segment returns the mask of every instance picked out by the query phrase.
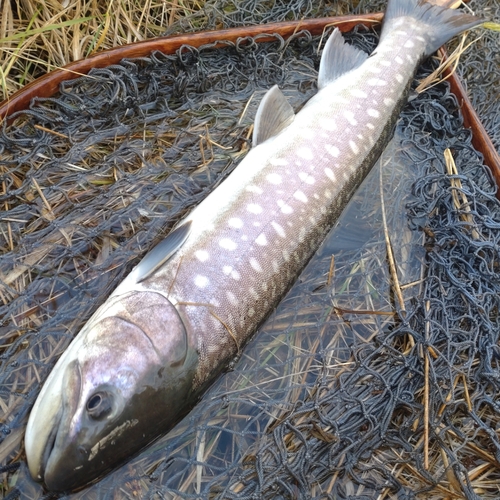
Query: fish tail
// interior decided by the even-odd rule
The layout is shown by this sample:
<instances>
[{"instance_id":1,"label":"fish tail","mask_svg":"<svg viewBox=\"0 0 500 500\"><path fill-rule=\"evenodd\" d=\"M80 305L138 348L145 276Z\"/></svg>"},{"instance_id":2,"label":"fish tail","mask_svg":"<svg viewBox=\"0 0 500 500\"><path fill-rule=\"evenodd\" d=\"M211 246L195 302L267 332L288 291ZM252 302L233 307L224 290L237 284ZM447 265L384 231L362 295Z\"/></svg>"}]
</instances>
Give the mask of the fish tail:
<instances>
[{"instance_id":1,"label":"fish tail","mask_svg":"<svg viewBox=\"0 0 500 500\"><path fill-rule=\"evenodd\" d=\"M382 33L382 40L385 34L396 26L412 25L416 21L420 27L425 28L420 32L426 39L425 56L429 56L450 39L462 32L485 22L481 19L458 10L453 10L449 8L435 5L425 0L389 0L385 15ZM447 2L448 6L452 3Z\"/></svg>"}]
</instances>

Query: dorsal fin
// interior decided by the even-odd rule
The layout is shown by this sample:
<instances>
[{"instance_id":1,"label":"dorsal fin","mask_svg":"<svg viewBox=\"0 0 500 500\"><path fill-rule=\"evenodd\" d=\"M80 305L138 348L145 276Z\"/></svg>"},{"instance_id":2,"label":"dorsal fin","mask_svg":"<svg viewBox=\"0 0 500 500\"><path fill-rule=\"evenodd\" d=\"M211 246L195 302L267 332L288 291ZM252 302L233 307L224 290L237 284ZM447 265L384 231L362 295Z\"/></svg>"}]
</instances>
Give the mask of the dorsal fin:
<instances>
[{"instance_id":1,"label":"dorsal fin","mask_svg":"<svg viewBox=\"0 0 500 500\"><path fill-rule=\"evenodd\" d=\"M328 40L323 50L318 77L318 88L321 89L347 72L357 68L367 59L368 54L360 50L353 46L346 43L340 31L336 28Z\"/></svg>"},{"instance_id":2,"label":"dorsal fin","mask_svg":"<svg viewBox=\"0 0 500 500\"><path fill-rule=\"evenodd\" d=\"M136 282L140 283L149 277L170 259L181 247L186 240L190 232L192 221L188 221L169 233L167 237L159 243L144 257L133 271Z\"/></svg>"},{"instance_id":3,"label":"dorsal fin","mask_svg":"<svg viewBox=\"0 0 500 500\"><path fill-rule=\"evenodd\" d=\"M256 114L253 133L253 146L256 146L273 136L277 134L292 122L295 116L293 109L277 85L275 85L265 94L260 104Z\"/></svg>"}]
</instances>

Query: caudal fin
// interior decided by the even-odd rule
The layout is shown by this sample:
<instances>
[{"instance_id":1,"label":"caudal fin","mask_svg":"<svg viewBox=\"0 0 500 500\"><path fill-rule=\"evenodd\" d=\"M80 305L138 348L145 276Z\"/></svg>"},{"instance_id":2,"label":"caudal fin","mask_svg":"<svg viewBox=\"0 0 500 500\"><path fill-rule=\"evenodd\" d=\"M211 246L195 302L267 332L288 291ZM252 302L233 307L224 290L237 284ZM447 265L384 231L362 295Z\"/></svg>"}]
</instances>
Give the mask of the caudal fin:
<instances>
[{"instance_id":1,"label":"caudal fin","mask_svg":"<svg viewBox=\"0 0 500 500\"><path fill-rule=\"evenodd\" d=\"M429 56L450 39L462 32L484 22L483 20L472 15L466 14L461 11L435 5L423 0L389 0L384 19L384 26L382 32L382 39L387 31L399 20L407 17L407 21L400 26L417 22L417 25L424 28L420 34L426 38L427 43L425 56Z\"/></svg>"}]
</instances>

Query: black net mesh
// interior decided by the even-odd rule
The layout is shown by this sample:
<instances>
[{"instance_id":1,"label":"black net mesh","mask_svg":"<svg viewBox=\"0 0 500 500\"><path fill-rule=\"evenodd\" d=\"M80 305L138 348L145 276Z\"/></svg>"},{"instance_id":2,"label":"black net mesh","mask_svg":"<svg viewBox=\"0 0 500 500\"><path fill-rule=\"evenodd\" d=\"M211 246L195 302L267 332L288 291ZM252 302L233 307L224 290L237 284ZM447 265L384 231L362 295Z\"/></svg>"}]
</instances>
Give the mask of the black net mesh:
<instances>
[{"instance_id":1,"label":"black net mesh","mask_svg":"<svg viewBox=\"0 0 500 500\"><path fill-rule=\"evenodd\" d=\"M499 494L498 339L498 244L500 209L492 179L471 145L471 133L463 129L456 100L443 84L420 95L405 108L395 138L312 262L230 371L219 379L194 410L174 430L124 466L71 498L499 498ZM27 417L42 384L59 355L89 317L138 259L231 171L249 147L249 129L260 97L272 84L279 84L295 108L314 94L320 39L300 32L291 39L257 45L250 40L218 50L206 47L172 56L157 54L104 69L64 84L57 99L38 99L9 126L4 125L0 139L1 211L0 304L0 466L4 476L0 491L9 498L41 498L44 490L29 478L22 443ZM350 3L254 2L206 2L189 22L197 29L343 13ZM462 64L475 103L495 143L499 144L498 86L492 84L499 69L494 35L485 35ZM383 213L394 250L404 303L399 303L387 261ZM377 44L377 33L358 29L346 38L368 52ZM459 173L448 174L443 155L450 148ZM382 2L358 2L354 12L377 10ZM489 18L500 13L493 1L480 6ZM417 78L431 71L426 66Z\"/></svg>"}]
</instances>

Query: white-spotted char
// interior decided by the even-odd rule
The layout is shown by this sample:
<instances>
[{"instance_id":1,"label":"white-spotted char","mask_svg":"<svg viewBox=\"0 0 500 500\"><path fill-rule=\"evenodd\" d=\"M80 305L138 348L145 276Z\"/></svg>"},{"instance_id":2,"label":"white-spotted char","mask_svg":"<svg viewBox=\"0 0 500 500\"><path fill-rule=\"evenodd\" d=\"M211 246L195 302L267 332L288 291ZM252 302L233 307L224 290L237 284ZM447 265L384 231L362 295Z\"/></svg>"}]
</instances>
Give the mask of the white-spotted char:
<instances>
[{"instance_id":1,"label":"white-spotted char","mask_svg":"<svg viewBox=\"0 0 500 500\"><path fill-rule=\"evenodd\" d=\"M291 286L384 148L392 132L419 62L455 35L482 22L472 16L416 0L389 0L380 42L371 56L345 43L338 29L333 32L323 51L318 80L318 92L296 115L277 86L270 89L263 99L255 118L253 148L228 178L180 223L171 234L145 257L87 323L57 363L42 389L30 417L25 438L30 474L56 491L79 487L117 465L166 431L186 413L202 392L238 352Z\"/></svg>"}]
</instances>

